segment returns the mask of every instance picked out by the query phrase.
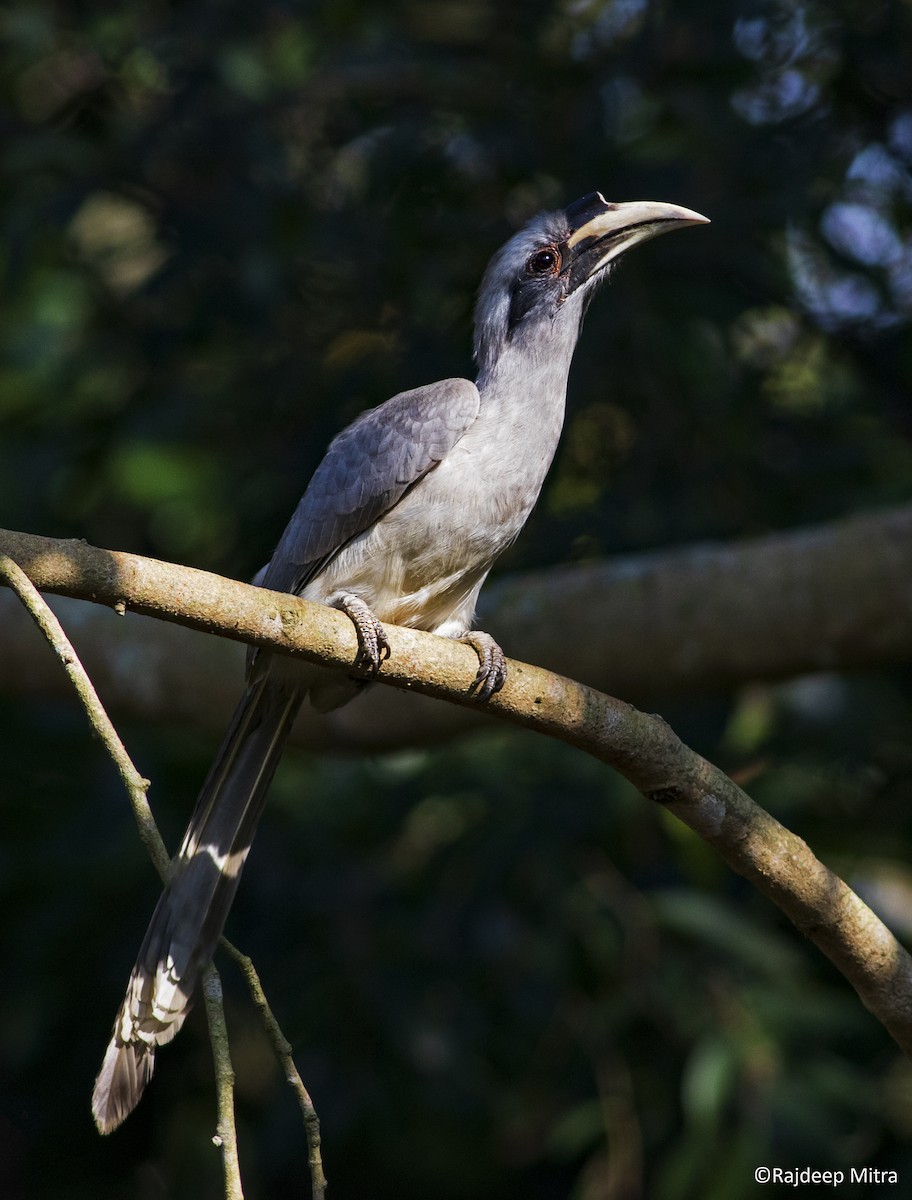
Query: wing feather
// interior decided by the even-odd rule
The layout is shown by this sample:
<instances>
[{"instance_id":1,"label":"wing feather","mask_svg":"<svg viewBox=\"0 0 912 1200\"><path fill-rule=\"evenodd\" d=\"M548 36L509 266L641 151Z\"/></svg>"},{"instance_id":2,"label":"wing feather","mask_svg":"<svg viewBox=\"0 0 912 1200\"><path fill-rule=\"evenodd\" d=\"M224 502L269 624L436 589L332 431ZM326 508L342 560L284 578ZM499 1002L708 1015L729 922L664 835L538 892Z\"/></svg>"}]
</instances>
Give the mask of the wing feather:
<instances>
[{"instance_id":1,"label":"wing feather","mask_svg":"<svg viewBox=\"0 0 912 1200\"><path fill-rule=\"evenodd\" d=\"M476 386L466 379L450 379L398 394L377 408L367 411L333 440L312 478L277 547L269 566L258 581L263 587L290 592L300 591L336 553L393 507L413 485L441 461L475 420L481 403Z\"/></svg>"}]
</instances>

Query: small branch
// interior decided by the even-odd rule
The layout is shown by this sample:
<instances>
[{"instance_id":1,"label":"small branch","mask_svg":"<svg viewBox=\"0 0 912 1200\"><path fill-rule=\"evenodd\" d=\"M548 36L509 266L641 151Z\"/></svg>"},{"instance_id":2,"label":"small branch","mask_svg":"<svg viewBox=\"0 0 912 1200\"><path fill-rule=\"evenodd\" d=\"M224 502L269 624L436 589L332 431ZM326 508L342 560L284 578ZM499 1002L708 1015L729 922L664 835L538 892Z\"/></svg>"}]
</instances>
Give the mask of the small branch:
<instances>
[{"instance_id":1,"label":"small branch","mask_svg":"<svg viewBox=\"0 0 912 1200\"><path fill-rule=\"evenodd\" d=\"M224 1175L226 1200L243 1200L243 1190L240 1172L234 1105L234 1085L235 1077L230 1052L221 981L214 964L210 963L204 972L203 988L216 1080L218 1120L213 1142L221 1151Z\"/></svg>"},{"instance_id":2,"label":"small branch","mask_svg":"<svg viewBox=\"0 0 912 1200\"><path fill-rule=\"evenodd\" d=\"M149 805L147 795L150 784L137 770L100 700L90 679L56 617L20 567L6 555L0 554L0 578L8 582L32 617L63 665L86 712L91 725L117 767L128 793L141 838L162 881L167 882L170 860ZM220 981L214 966L210 965L204 978L206 1008L216 1073L218 1109L217 1145L221 1148L227 1200L243 1200L233 1108L233 1070L230 1057Z\"/></svg>"},{"instance_id":3,"label":"small branch","mask_svg":"<svg viewBox=\"0 0 912 1200\"><path fill-rule=\"evenodd\" d=\"M86 712L89 722L115 764L127 790L142 840L160 877L166 882L170 859L153 817L147 795L151 783L138 772L100 700L90 679L56 617L22 569L8 555L0 554L0 575L17 595L60 660Z\"/></svg>"},{"instance_id":4,"label":"small branch","mask_svg":"<svg viewBox=\"0 0 912 1200\"><path fill-rule=\"evenodd\" d=\"M252 960L235 947L229 940L222 936L218 945L236 961L244 975L255 1005L259 1011L264 1025L287 1081L296 1095L302 1114L308 1146L313 1200L324 1200L327 1183L322 1165L320 1124L317 1112L293 1060L293 1048L284 1035L269 1005Z\"/></svg>"}]
</instances>

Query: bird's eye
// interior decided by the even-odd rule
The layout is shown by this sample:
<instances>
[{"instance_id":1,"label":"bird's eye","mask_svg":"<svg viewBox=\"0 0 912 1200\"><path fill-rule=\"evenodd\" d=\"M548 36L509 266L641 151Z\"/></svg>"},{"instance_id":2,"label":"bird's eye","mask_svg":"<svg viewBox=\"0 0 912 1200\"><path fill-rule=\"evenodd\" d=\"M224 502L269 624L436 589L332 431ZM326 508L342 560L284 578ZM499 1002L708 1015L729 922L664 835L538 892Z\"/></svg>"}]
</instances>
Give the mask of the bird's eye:
<instances>
[{"instance_id":1,"label":"bird's eye","mask_svg":"<svg viewBox=\"0 0 912 1200\"><path fill-rule=\"evenodd\" d=\"M533 275L556 274L560 271L561 257L556 247L547 247L533 253L527 261L526 268L528 273Z\"/></svg>"}]
</instances>

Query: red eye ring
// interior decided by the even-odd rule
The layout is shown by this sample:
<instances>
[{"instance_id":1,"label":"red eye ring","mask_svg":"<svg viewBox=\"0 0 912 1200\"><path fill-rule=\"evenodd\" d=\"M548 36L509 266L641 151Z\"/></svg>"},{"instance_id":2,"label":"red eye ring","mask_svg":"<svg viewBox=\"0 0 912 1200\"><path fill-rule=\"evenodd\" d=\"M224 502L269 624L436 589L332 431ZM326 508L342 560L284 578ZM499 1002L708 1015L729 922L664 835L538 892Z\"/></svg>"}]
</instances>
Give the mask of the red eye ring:
<instances>
[{"instance_id":1,"label":"red eye ring","mask_svg":"<svg viewBox=\"0 0 912 1200\"><path fill-rule=\"evenodd\" d=\"M527 261L526 268L528 275L557 275L561 268L561 256L557 247L552 245L539 249L532 254Z\"/></svg>"}]
</instances>

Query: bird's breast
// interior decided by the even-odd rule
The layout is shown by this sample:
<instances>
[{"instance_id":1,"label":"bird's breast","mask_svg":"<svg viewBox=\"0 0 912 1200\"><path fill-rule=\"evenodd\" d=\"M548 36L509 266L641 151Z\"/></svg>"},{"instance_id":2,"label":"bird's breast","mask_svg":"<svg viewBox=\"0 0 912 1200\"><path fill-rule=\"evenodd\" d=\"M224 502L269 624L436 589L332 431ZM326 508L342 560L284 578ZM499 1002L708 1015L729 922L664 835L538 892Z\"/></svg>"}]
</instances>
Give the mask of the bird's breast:
<instances>
[{"instance_id":1,"label":"bird's breast","mask_svg":"<svg viewBox=\"0 0 912 1200\"><path fill-rule=\"evenodd\" d=\"M478 592L494 561L518 535L536 501L556 447L563 409L546 428L539 422L526 429L515 422L487 419L483 413L440 463L420 479L392 509L340 551L303 595L332 604L348 590L360 596L382 621L452 635L471 627Z\"/></svg>"}]
</instances>

